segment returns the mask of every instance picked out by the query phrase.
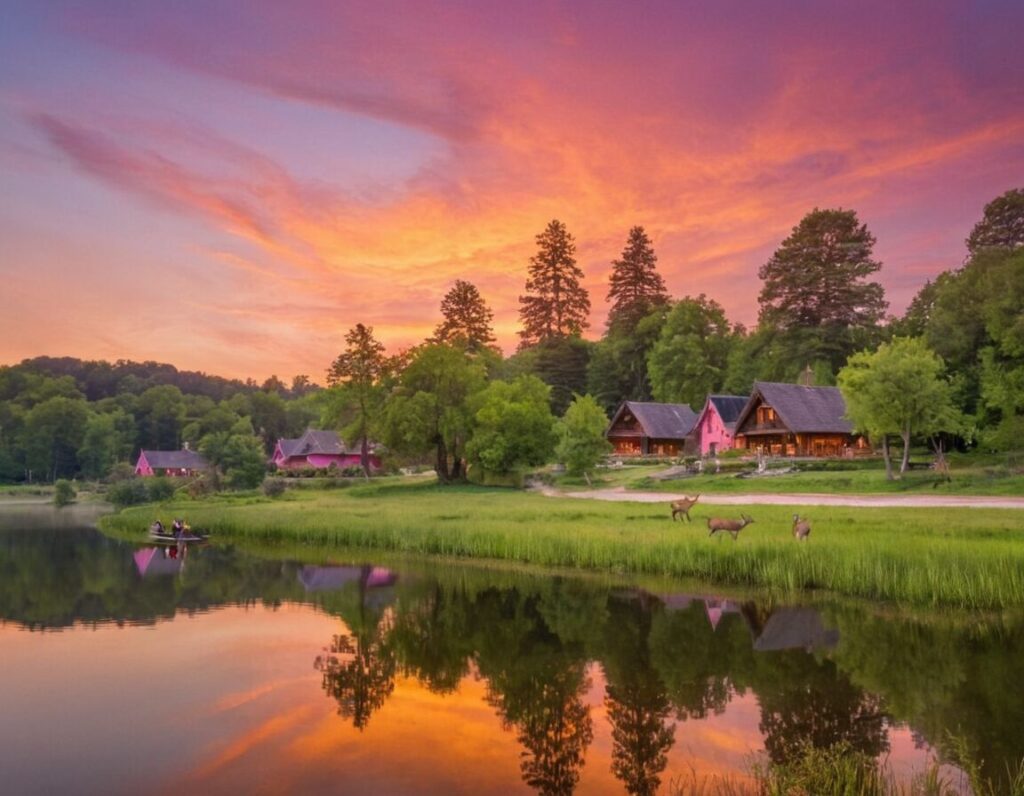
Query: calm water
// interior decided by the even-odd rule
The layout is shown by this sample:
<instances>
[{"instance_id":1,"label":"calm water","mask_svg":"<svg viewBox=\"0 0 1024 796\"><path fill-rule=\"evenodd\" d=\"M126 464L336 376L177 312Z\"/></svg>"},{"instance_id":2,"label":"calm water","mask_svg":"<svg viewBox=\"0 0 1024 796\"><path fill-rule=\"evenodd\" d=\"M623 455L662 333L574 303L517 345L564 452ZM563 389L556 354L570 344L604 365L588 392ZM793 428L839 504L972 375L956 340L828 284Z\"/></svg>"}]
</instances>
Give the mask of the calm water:
<instances>
[{"instance_id":1,"label":"calm water","mask_svg":"<svg viewBox=\"0 0 1024 796\"><path fill-rule=\"evenodd\" d=\"M950 731L957 731L993 775L1024 755L1024 623L1018 618L914 617L837 605L799 606L725 599L670 585L642 588L583 579L527 576L468 567L383 567L356 555L317 565L246 554L230 547L206 546L173 558L163 549L108 540L75 512L0 506L0 790L4 793L514 793L654 793L685 774L744 772L754 754L784 762L801 743L825 746L842 741L887 760L900 775L921 767Z\"/></svg>"}]
</instances>

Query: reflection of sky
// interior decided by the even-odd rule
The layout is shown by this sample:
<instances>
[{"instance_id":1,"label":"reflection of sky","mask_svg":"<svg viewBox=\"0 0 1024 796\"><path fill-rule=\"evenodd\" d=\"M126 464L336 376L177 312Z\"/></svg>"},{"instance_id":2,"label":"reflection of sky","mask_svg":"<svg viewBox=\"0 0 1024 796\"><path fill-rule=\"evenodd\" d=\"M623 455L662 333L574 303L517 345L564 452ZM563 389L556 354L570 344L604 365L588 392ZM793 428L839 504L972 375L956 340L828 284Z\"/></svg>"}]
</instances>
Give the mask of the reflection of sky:
<instances>
[{"instance_id":1,"label":"reflection of sky","mask_svg":"<svg viewBox=\"0 0 1024 796\"><path fill-rule=\"evenodd\" d=\"M512 346L525 270L535 234L557 216L576 234L600 330L608 269L634 223L647 225L674 295L705 292L723 303L733 319L750 323L756 317L757 268L803 214L815 206L853 206L875 234L893 309L901 310L925 278L962 262L964 238L987 200L1020 183L1024 165L1024 49L1018 45L1024 5L1002 0L967 5L926 1L818 5L650 3L641 10L627 4L465 4L443 5L305 2L73 3L6 2L0 34L0 277L0 362L40 353L164 360L229 375L322 374L353 321L369 322L391 346L417 341L434 325L440 297L457 276L474 280L495 310L500 343ZM63 306L40 325L38 311L57 294Z\"/></svg>"},{"instance_id":2,"label":"reflection of sky","mask_svg":"<svg viewBox=\"0 0 1024 796\"><path fill-rule=\"evenodd\" d=\"M10 792L291 792L440 793L529 792L519 777L520 746L486 701L486 681L470 674L453 694L439 697L413 679L398 677L394 692L361 733L336 714L336 704L325 696L313 660L344 625L308 606L285 605L277 609L230 607L149 627L74 629L58 633L31 633L0 626L0 703L5 709L0 728L0 768ZM734 697L722 715L678 723L663 782L688 774L692 766L700 775L741 772L762 744L755 696ZM585 698L594 720L594 735L579 782L580 793L621 793L622 785L611 775L611 730L604 713L602 669L594 664L589 671L593 686ZM923 766L926 752L915 748L906 729L892 730L890 764L901 773Z\"/></svg>"}]
</instances>

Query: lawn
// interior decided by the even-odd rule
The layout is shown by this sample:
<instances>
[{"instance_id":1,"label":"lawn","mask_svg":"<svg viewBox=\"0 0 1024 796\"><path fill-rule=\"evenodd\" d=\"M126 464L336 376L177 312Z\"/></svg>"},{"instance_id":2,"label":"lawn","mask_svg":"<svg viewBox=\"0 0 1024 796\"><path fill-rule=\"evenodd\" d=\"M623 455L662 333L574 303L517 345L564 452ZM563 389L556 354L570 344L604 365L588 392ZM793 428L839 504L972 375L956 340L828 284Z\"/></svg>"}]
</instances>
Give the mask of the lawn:
<instances>
[{"instance_id":1,"label":"lawn","mask_svg":"<svg viewBox=\"0 0 1024 796\"><path fill-rule=\"evenodd\" d=\"M922 605L993 609L1024 607L1024 512L1010 510L817 507L800 510L814 526L809 543L797 543L790 534L792 507L694 508L694 523L671 522L667 505L603 502L553 498L509 490L389 482L327 492L290 492L281 498L217 498L134 508L103 519L104 529L141 536L157 515L167 523L174 516L184 516L195 526L210 529L217 538L330 547L354 547L454 558L473 558L556 567L701 579L708 582L789 592L823 588L847 596ZM742 511L756 519L738 538L709 538L703 523L708 515L736 516Z\"/></svg>"}]
</instances>

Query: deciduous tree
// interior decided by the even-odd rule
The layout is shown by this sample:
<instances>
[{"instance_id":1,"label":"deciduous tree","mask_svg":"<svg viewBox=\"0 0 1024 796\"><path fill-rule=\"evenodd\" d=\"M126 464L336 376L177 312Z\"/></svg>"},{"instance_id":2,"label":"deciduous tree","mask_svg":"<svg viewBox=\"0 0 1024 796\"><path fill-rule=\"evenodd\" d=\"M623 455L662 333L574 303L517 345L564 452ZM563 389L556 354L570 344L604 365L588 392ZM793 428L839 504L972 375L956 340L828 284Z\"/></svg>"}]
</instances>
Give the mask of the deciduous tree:
<instances>
[{"instance_id":1,"label":"deciduous tree","mask_svg":"<svg viewBox=\"0 0 1024 796\"><path fill-rule=\"evenodd\" d=\"M966 242L968 253L972 256L987 248L1017 249L1024 246L1024 187L1010 190L988 203L984 209L983 218L976 224Z\"/></svg>"},{"instance_id":2,"label":"deciduous tree","mask_svg":"<svg viewBox=\"0 0 1024 796\"><path fill-rule=\"evenodd\" d=\"M325 421L341 429L341 437L360 442L361 464L366 475L370 475L369 438L381 411L384 399L383 381L388 371L388 361L384 353L384 346L374 338L372 328L359 323L346 334L346 349L334 362L328 372L327 379L333 390L325 399Z\"/></svg>"},{"instance_id":3,"label":"deciduous tree","mask_svg":"<svg viewBox=\"0 0 1024 796\"><path fill-rule=\"evenodd\" d=\"M536 376L524 375L511 382L497 381L491 383L474 398L474 429L472 439L467 443L466 454L470 461L481 466L486 473L507 474L516 472L524 468L544 464L549 460L554 448L553 418L549 406L550 388Z\"/></svg>"},{"instance_id":4,"label":"deciduous tree","mask_svg":"<svg viewBox=\"0 0 1024 796\"><path fill-rule=\"evenodd\" d=\"M558 442L555 453L559 462L563 463L570 474L584 476L589 480L589 473L605 454L609 453L613 448L604 435L608 425L608 418L603 409L591 395L577 396L555 426Z\"/></svg>"},{"instance_id":5,"label":"deciduous tree","mask_svg":"<svg viewBox=\"0 0 1024 796\"><path fill-rule=\"evenodd\" d=\"M653 395L657 401L686 403L696 407L702 406L707 395L720 389L724 381L732 340L732 330L722 307L702 294L696 298L685 298L676 303L668 315L664 326L648 357L648 365Z\"/></svg>"}]
</instances>

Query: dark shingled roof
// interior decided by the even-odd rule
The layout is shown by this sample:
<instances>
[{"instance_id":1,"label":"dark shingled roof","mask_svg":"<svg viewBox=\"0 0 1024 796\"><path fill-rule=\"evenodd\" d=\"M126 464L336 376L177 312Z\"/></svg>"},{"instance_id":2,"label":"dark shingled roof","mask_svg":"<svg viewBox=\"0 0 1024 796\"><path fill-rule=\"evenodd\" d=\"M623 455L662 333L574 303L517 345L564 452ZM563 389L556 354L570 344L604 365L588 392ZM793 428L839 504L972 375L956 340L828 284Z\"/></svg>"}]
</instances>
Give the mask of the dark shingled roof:
<instances>
[{"instance_id":1,"label":"dark shingled roof","mask_svg":"<svg viewBox=\"0 0 1024 796\"><path fill-rule=\"evenodd\" d=\"M767 405L774 408L780 419L792 433L833 433L852 434L854 425L845 418L846 408L844 400L839 389L835 387L820 387L758 381L754 383L754 391L737 423L742 423L753 408L759 393Z\"/></svg>"},{"instance_id":2,"label":"dark shingled roof","mask_svg":"<svg viewBox=\"0 0 1024 796\"><path fill-rule=\"evenodd\" d=\"M283 438L279 440L282 453L285 457L304 456L315 454L342 455L348 452L347 448L336 432L320 430L308 429L301 438L287 439Z\"/></svg>"},{"instance_id":3,"label":"dark shingled roof","mask_svg":"<svg viewBox=\"0 0 1024 796\"><path fill-rule=\"evenodd\" d=\"M206 461L199 453L190 450L168 451L142 450L140 454L144 455L150 467L154 469L187 469L194 470L209 467Z\"/></svg>"},{"instance_id":4,"label":"dark shingled roof","mask_svg":"<svg viewBox=\"0 0 1024 796\"><path fill-rule=\"evenodd\" d=\"M625 401L623 405L637 418L647 437L657 439L684 439L691 433L698 416L689 405L646 402Z\"/></svg>"},{"instance_id":5,"label":"dark shingled roof","mask_svg":"<svg viewBox=\"0 0 1024 796\"><path fill-rule=\"evenodd\" d=\"M748 402L749 397L745 396L719 395L709 395L708 400L715 408L723 423L730 429L734 427L737 420Z\"/></svg>"}]
</instances>

